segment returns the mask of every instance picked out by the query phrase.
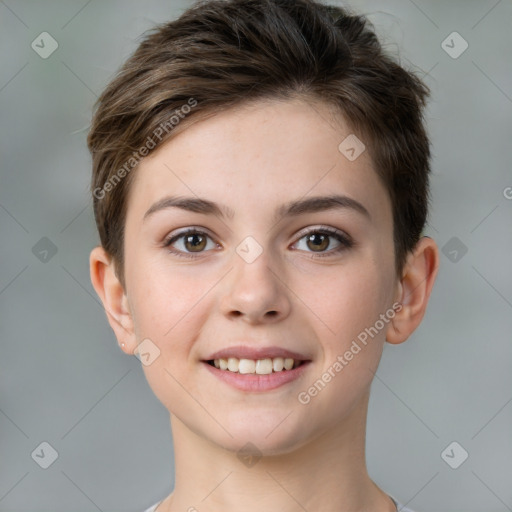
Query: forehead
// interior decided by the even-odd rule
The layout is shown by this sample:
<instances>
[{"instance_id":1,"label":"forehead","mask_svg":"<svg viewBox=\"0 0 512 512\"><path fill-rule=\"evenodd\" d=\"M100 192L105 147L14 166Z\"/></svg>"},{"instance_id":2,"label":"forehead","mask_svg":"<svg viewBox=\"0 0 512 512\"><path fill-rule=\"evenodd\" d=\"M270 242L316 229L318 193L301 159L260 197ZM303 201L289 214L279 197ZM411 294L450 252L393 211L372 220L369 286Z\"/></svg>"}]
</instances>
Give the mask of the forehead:
<instances>
[{"instance_id":1,"label":"forehead","mask_svg":"<svg viewBox=\"0 0 512 512\"><path fill-rule=\"evenodd\" d=\"M368 152L364 151L354 160L350 160L342 150L344 140L352 141L354 136L348 124L326 104L295 99L285 101L269 100L253 102L226 110L191 124L144 159L135 171L128 202L128 214L137 209L137 216L166 194L206 197L213 201L229 205L235 212L252 207L254 213L264 206L310 195L322 195L341 193L351 196L365 204L369 210L390 209L389 198L374 169Z\"/></svg>"}]
</instances>

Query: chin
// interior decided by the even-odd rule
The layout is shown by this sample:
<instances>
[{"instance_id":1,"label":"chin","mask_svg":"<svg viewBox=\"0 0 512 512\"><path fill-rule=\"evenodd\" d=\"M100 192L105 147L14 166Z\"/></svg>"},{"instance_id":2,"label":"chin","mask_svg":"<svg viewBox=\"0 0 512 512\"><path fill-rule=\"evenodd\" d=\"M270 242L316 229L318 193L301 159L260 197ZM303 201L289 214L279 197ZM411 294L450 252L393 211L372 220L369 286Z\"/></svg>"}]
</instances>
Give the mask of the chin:
<instances>
[{"instance_id":1,"label":"chin","mask_svg":"<svg viewBox=\"0 0 512 512\"><path fill-rule=\"evenodd\" d=\"M265 420L262 414L247 417L237 422L224 423L224 427L233 437L226 434L219 437L214 436L209 439L227 450L234 452L240 457L251 454L256 457L282 455L289 453L306 443L304 426L292 424L291 422L293 415L286 419L286 415L281 412L277 414L270 414Z\"/></svg>"}]
</instances>

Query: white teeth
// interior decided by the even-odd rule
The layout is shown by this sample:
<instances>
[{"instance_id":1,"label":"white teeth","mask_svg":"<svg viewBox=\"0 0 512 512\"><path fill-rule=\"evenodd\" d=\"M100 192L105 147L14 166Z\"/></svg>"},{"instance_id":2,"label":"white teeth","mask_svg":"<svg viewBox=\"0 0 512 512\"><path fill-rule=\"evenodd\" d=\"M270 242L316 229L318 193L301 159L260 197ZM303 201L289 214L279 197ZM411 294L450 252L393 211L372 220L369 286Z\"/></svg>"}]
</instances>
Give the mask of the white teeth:
<instances>
[{"instance_id":1,"label":"white teeth","mask_svg":"<svg viewBox=\"0 0 512 512\"><path fill-rule=\"evenodd\" d=\"M238 372L239 366L239 360L231 357L232 358L228 358L228 370L232 372Z\"/></svg>"},{"instance_id":2,"label":"white teeth","mask_svg":"<svg viewBox=\"0 0 512 512\"><path fill-rule=\"evenodd\" d=\"M267 359L257 360L255 367L255 370L256 374L268 374L272 373L273 367L272 359L268 358Z\"/></svg>"},{"instance_id":3,"label":"white teeth","mask_svg":"<svg viewBox=\"0 0 512 512\"><path fill-rule=\"evenodd\" d=\"M232 372L238 372L241 374L259 374L264 375L285 370L290 370L300 365L300 361L296 361L292 358L287 358L277 357L273 359L269 358L257 360L245 359L239 359L232 357L226 359L222 358L218 359L214 359L214 366L219 369L224 370L228 370Z\"/></svg>"},{"instance_id":4,"label":"white teeth","mask_svg":"<svg viewBox=\"0 0 512 512\"><path fill-rule=\"evenodd\" d=\"M256 366L256 362L253 360L245 359L241 359L239 362L238 367L238 371L240 374L255 373Z\"/></svg>"},{"instance_id":5,"label":"white teeth","mask_svg":"<svg viewBox=\"0 0 512 512\"><path fill-rule=\"evenodd\" d=\"M284 359L280 357L273 359L273 369L275 372L282 371L284 367Z\"/></svg>"}]
</instances>

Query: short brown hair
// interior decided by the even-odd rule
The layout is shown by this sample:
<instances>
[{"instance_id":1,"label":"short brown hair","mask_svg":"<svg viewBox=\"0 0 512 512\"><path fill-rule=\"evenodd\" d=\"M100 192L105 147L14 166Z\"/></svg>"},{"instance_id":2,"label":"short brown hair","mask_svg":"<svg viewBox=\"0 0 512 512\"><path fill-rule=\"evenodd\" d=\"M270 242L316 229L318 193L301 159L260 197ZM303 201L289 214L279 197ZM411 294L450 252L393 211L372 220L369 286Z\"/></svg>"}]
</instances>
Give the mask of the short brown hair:
<instances>
[{"instance_id":1,"label":"short brown hair","mask_svg":"<svg viewBox=\"0 0 512 512\"><path fill-rule=\"evenodd\" d=\"M189 122L246 102L261 99L285 99L297 96L323 101L343 115L352 130L364 143L377 173L390 195L393 212L396 273L400 275L408 252L413 249L420 237L426 221L429 198L430 144L423 123L423 110L430 89L411 71L407 71L384 52L367 19L344 8L325 5L312 0L206 0L195 4L174 21L159 25L147 33L138 47L98 99L88 139L93 161L92 185L94 212L102 246L113 259L117 275L124 287L123 252L127 195L141 148L146 147L145 154L184 129ZM155 143L155 133L160 133L173 114L186 118Z\"/></svg>"}]
</instances>

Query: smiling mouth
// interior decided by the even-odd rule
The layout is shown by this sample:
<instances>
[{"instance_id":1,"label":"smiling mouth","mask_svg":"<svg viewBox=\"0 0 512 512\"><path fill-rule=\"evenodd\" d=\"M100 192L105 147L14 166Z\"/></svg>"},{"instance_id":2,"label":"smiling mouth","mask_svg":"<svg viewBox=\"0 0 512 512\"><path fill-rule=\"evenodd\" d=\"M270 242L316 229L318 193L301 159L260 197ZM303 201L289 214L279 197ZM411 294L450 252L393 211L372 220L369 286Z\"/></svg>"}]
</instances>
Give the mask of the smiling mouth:
<instances>
[{"instance_id":1,"label":"smiling mouth","mask_svg":"<svg viewBox=\"0 0 512 512\"><path fill-rule=\"evenodd\" d=\"M267 375L275 373L286 372L293 370L310 361L302 360L295 360L291 358L284 358L280 357L255 360L249 359L240 359L231 357L226 359L213 359L204 362L222 371L241 374L258 375Z\"/></svg>"}]
</instances>

